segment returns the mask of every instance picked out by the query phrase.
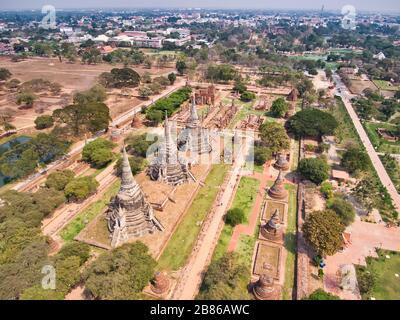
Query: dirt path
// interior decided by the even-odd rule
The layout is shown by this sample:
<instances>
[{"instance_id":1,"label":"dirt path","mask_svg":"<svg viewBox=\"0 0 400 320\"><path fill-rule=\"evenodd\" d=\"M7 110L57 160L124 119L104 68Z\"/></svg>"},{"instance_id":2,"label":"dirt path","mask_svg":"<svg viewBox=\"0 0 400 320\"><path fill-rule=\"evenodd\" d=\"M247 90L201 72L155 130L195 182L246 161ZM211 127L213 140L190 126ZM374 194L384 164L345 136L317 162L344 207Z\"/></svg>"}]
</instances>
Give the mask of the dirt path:
<instances>
[{"instance_id":1,"label":"dirt path","mask_svg":"<svg viewBox=\"0 0 400 320\"><path fill-rule=\"evenodd\" d=\"M334 76L334 80L341 92L336 93L341 96L348 113L350 116L360 138L367 152L383 186L385 186L393 201L395 207L398 212L400 212L400 196L385 169L378 155L368 137L355 111L354 110L350 101L350 95L346 87L340 79L336 73Z\"/></svg>"},{"instance_id":2,"label":"dirt path","mask_svg":"<svg viewBox=\"0 0 400 320\"><path fill-rule=\"evenodd\" d=\"M223 218L230 202L230 200L241 172L241 168L245 161L245 156L247 153L249 147L245 143L241 149L231 171L227 174L230 174L229 180L221 197L216 199L216 201L221 203L216 208L214 212L210 212L203 224L203 228L199 235L198 240L189 259L189 261L183 270L180 278L172 297L173 300L190 300L195 298L201 284L203 277L203 272L209 264L212 255L219 238L221 230L220 226L223 222Z\"/></svg>"}]
</instances>

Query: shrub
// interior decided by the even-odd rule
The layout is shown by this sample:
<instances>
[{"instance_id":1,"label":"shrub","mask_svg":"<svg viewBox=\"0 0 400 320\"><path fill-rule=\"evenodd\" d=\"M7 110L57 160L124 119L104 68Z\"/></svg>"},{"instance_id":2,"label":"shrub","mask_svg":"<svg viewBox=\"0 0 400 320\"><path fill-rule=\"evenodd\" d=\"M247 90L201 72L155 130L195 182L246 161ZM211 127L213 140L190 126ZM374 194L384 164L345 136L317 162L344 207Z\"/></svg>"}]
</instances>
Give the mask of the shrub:
<instances>
[{"instance_id":1,"label":"shrub","mask_svg":"<svg viewBox=\"0 0 400 320\"><path fill-rule=\"evenodd\" d=\"M59 171L51 173L47 178L45 184L48 188L52 188L56 190L63 191L68 183L73 180L74 176L75 175L73 171L69 170L62 170L64 171Z\"/></svg>"},{"instance_id":2,"label":"shrub","mask_svg":"<svg viewBox=\"0 0 400 320\"><path fill-rule=\"evenodd\" d=\"M254 93L247 91L246 91L241 94L240 100L244 102L248 102L253 100L257 97L256 96Z\"/></svg>"},{"instance_id":3,"label":"shrub","mask_svg":"<svg viewBox=\"0 0 400 320\"><path fill-rule=\"evenodd\" d=\"M227 224L231 225L233 227L244 222L245 220L245 214L243 210L238 208L234 208L229 210L228 209L225 220Z\"/></svg>"},{"instance_id":4,"label":"shrub","mask_svg":"<svg viewBox=\"0 0 400 320\"><path fill-rule=\"evenodd\" d=\"M313 292L313 293L309 295L309 297L302 299L305 300L339 300L341 299L337 296L330 293L326 292L322 289L318 289Z\"/></svg>"},{"instance_id":5,"label":"shrub","mask_svg":"<svg viewBox=\"0 0 400 320\"><path fill-rule=\"evenodd\" d=\"M324 181L329 178L329 166L324 158L308 158L306 159L302 159L299 163L298 170L304 178L309 180L319 185Z\"/></svg>"},{"instance_id":6,"label":"shrub","mask_svg":"<svg viewBox=\"0 0 400 320\"><path fill-rule=\"evenodd\" d=\"M90 176L86 176L88 177L81 177L73 179L73 180L66 185L65 189L65 193L66 197L70 200L74 200L81 201L87 198L91 195L95 193L99 184L96 180L96 179Z\"/></svg>"},{"instance_id":7,"label":"shrub","mask_svg":"<svg viewBox=\"0 0 400 320\"><path fill-rule=\"evenodd\" d=\"M37 130L40 130L49 128L53 126L54 124L54 120L52 116L48 115L44 115L36 118L34 122L35 122L35 126Z\"/></svg>"}]
</instances>

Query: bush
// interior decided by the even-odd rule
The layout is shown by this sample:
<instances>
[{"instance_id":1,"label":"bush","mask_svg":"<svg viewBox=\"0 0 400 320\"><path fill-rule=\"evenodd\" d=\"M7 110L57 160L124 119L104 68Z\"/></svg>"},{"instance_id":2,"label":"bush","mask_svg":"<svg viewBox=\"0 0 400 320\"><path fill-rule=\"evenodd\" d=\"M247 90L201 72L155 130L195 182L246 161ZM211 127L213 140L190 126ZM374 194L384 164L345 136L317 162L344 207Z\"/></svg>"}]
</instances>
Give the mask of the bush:
<instances>
[{"instance_id":1,"label":"bush","mask_svg":"<svg viewBox=\"0 0 400 320\"><path fill-rule=\"evenodd\" d=\"M305 300L339 300L341 299L337 296L330 293L326 292L322 289L318 289L313 292L313 293L309 295L309 297L302 299Z\"/></svg>"},{"instance_id":2,"label":"bush","mask_svg":"<svg viewBox=\"0 0 400 320\"><path fill-rule=\"evenodd\" d=\"M54 124L54 120L52 116L48 115L44 115L36 118L34 122L35 124L36 129L39 130L46 129L52 127Z\"/></svg>"},{"instance_id":3,"label":"bush","mask_svg":"<svg viewBox=\"0 0 400 320\"><path fill-rule=\"evenodd\" d=\"M321 193L328 199L332 198L333 194L333 189L332 184L328 181L326 181L322 183L320 189Z\"/></svg>"},{"instance_id":4,"label":"bush","mask_svg":"<svg viewBox=\"0 0 400 320\"><path fill-rule=\"evenodd\" d=\"M257 97L256 96L254 93L247 91L246 91L241 94L240 100L244 102L248 102L253 100Z\"/></svg>"},{"instance_id":5,"label":"bush","mask_svg":"<svg viewBox=\"0 0 400 320\"><path fill-rule=\"evenodd\" d=\"M357 270L357 277L358 285L360 292L360 293L364 299L369 299L370 296L376 285L376 276L372 270L369 270L364 267L359 267Z\"/></svg>"},{"instance_id":6,"label":"bush","mask_svg":"<svg viewBox=\"0 0 400 320\"><path fill-rule=\"evenodd\" d=\"M238 208L235 208L228 210L225 220L227 224L231 225L233 227L244 222L245 222L246 219L245 214L243 210Z\"/></svg>"},{"instance_id":7,"label":"bush","mask_svg":"<svg viewBox=\"0 0 400 320\"><path fill-rule=\"evenodd\" d=\"M99 184L96 179L90 176L85 177L80 177L74 179L66 185L65 189L65 193L66 197L70 200L76 201L80 201L84 200L96 192L97 188Z\"/></svg>"},{"instance_id":8,"label":"bush","mask_svg":"<svg viewBox=\"0 0 400 320\"><path fill-rule=\"evenodd\" d=\"M171 85L173 85L175 83L176 79L176 74L172 72L173 73L168 74L168 79Z\"/></svg>"},{"instance_id":9,"label":"bush","mask_svg":"<svg viewBox=\"0 0 400 320\"><path fill-rule=\"evenodd\" d=\"M260 147L256 146L254 149L254 163L259 166L261 166L265 164L265 162L272 159L272 154L271 150L265 147Z\"/></svg>"},{"instance_id":10,"label":"bush","mask_svg":"<svg viewBox=\"0 0 400 320\"><path fill-rule=\"evenodd\" d=\"M302 159L299 163L298 170L304 178L310 180L318 185L329 178L329 166L324 158L308 158L306 159Z\"/></svg>"},{"instance_id":11,"label":"bush","mask_svg":"<svg viewBox=\"0 0 400 320\"><path fill-rule=\"evenodd\" d=\"M358 171L367 171L370 167L370 161L369 157L366 152L357 148L350 148L344 153L341 161L341 165L347 169L349 170L349 172L353 174Z\"/></svg>"}]
</instances>

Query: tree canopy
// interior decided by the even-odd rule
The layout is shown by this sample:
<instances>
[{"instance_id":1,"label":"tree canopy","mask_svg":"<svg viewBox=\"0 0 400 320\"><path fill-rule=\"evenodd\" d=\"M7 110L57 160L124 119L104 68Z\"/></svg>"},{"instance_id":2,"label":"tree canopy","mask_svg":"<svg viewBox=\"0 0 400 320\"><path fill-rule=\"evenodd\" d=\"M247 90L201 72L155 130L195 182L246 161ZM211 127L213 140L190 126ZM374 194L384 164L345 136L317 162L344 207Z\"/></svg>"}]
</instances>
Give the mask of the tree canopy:
<instances>
[{"instance_id":1,"label":"tree canopy","mask_svg":"<svg viewBox=\"0 0 400 320\"><path fill-rule=\"evenodd\" d=\"M326 210L322 211L316 211L311 213L307 216L303 225L303 231L305 239L320 256L333 255L342 248L343 243L342 234L345 228L337 214L331 210Z\"/></svg>"},{"instance_id":2,"label":"tree canopy","mask_svg":"<svg viewBox=\"0 0 400 320\"><path fill-rule=\"evenodd\" d=\"M95 178L91 176L81 177L75 178L66 185L65 190L65 194L68 199L74 201L80 201L84 200L96 192L97 188L99 184Z\"/></svg>"},{"instance_id":3,"label":"tree canopy","mask_svg":"<svg viewBox=\"0 0 400 320\"><path fill-rule=\"evenodd\" d=\"M271 110L272 114L276 117L281 118L285 116L285 115L288 111L288 104L283 97L277 99L272 103Z\"/></svg>"},{"instance_id":4,"label":"tree canopy","mask_svg":"<svg viewBox=\"0 0 400 320\"><path fill-rule=\"evenodd\" d=\"M329 178L329 166L324 158L308 158L302 159L299 163L298 170L304 178L309 180L319 185L320 184Z\"/></svg>"},{"instance_id":5,"label":"tree canopy","mask_svg":"<svg viewBox=\"0 0 400 320\"><path fill-rule=\"evenodd\" d=\"M324 135L328 135L333 134L335 130L338 126L338 123L334 117L330 114L326 112L316 109L307 109L296 113L295 115L288 120L288 126L291 131L298 137L304 137L309 136L316 137L320 137Z\"/></svg>"},{"instance_id":6,"label":"tree canopy","mask_svg":"<svg viewBox=\"0 0 400 320\"><path fill-rule=\"evenodd\" d=\"M82 152L82 159L96 167L101 168L105 166L113 160L114 156L112 149L115 145L115 144L108 140L101 138L97 138L97 139L86 144Z\"/></svg>"},{"instance_id":7,"label":"tree canopy","mask_svg":"<svg viewBox=\"0 0 400 320\"><path fill-rule=\"evenodd\" d=\"M341 197L337 197L332 198L328 203L328 208L334 211L339 217L341 221L344 226L347 226L354 222L355 216L355 211L353 206L350 202L346 200Z\"/></svg>"},{"instance_id":8,"label":"tree canopy","mask_svg":"<svg viewBox=\"0 0 400 320\"><path fill-rule=\"evenodd\" d=\"M327 292L322 289L317 289L306 298L302 299L305 300L339 300L341 299L337 296Z\"/></svg>"},{"instance_id":9,"label":"tree canopy","mask_svg":"<svg viewBox=\"0 0 400 320\"><path fill-rule=\"evenodd\" d=\"M366 171L370 168L370 161L369 157L365 151L361 150L358 148L352 147L345 151L342 157L341 164L344 167L349 170L350 174L351 173Z\"/></svg>"},{"instance_id":10,"label":"tree canopy","mask_svg":"<svg viewBox=\"0 0 400 320\"><path fill-rule=\"evenodd\" d=\"M268 147L273 153L288 149L289 149L290 145L290 140L287 134L285 128L281 124L273 122L268 122L261 125L259 129L262 145Z\"/></svg>"},{"instance_id":11,"label":"tree canopy","mask_svg":"<svg viewBox=\"0 0 400 320\"><path fill-rule=\"evenodd\" d=\"M137 87L140 82L140 76L137 72L130 68L121 68L123 69L113 68L110 72L106 72L101 74L99 80L102 85L107 88L114 88L133 87Z\"/></svg>"},{"instance_id":12,"label":"tree canopy","mask_svg":"<svg viewBox=\"0 0 400 320\"><path fill-rule=\"evenodd\" d=\"M155 260L149 255L147 246L142 243L137 241L132 244L125 244L111 251L103 253L89 268L84 274L85 284L85 288L96 298L104 300L122 299L127 300L138 299L143 289L149 282L153 278L156 264Z\"/></svg>"},{"instance_id":13,"label":"tree canopy","mask_svg":"<svg viewBox=\"0 0 400 320\"><path fill-rule=\"evenodd\" d=\"M50 174L48 176L46 180L45 184L48 188L52 188L56 190L63 191L64 191L66 185L71 181L72 181L75 175L73 171L69 170L64 170L62 171L57 171Z\"/></svg>"}]
</instances>

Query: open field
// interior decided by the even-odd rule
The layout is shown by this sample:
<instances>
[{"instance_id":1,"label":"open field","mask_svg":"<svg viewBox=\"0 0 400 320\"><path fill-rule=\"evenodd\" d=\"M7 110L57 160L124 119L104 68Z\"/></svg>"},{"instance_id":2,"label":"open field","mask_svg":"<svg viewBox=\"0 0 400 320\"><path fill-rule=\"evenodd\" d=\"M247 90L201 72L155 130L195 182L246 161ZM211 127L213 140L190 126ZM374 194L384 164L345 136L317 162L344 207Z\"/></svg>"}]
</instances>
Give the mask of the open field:
<instances>
[{"instance_id":1,"label":"open field","mask_svg":"<svg viewBox=\"0 0 400 320\"><path fill-rule=\"evenodd\" d=\"M363 93L364 90L368 88L374 91L378 90L377 89L376 85L371 81L369 80L363 80L356 78L358 79L351 79L350 82L349 91L350 89L351 93L359 95Z\"/></svg>"},{"instance_id":2,"label":"open field","mask_svg":"<svg viewBox=\"0 0 400 320\"><path fill-rule=\"evenodd\" d=\"M205 181L205 185L199 190L192 203L182 220L169 241L158 262L159 268L169 270L176 270L182 267L189 256L198 234L200 231L202 222L209 212L220 189L220 187L230 166L221 164L219 165L214 165L207 177Z\"/></svg>"},{"instance_id":3,"label":"open field","mask_svg":"<svg viewBox=\"0 0 400 320\"><path fill-rule=\"evenodd\" d=\"M400 277L395 276L400 274L400 253L382 250L377 250L379 258L367 258L367 266L365 267L357 266L357 276L360 277L360 272L364 272L368 271L372 273L376 276L376 283L372 291L371 296L377 300L400 300ZM389 259L385 256L391 257Z\"/></svg>"},{"instance_id":4,"label":"open field","mask_svg":"<svg viewBox=\"0 0 400 320\"><path fill-rule=\"evenodd\" d=\"M392 85L389 81L381 80L373 80L373 82L379 89L389 91L396 91L400 90L400 85Z\"/></svg>"},{"instance_id":5,"label":"open field","mask_svg":"<svg viewBox=\"0 0 400 320\"><path fill-rule=\"evenodd\" d=\"M378 128L384 128L389 130L393 130L397 127L389 124L379 123L364 122L364 128L365 128L369 138L374 146L378 152L394 154L400 154L400 141L392 142L385 140L384 138L380 137L377 131Z\"/></svg>"}]
</instances>

